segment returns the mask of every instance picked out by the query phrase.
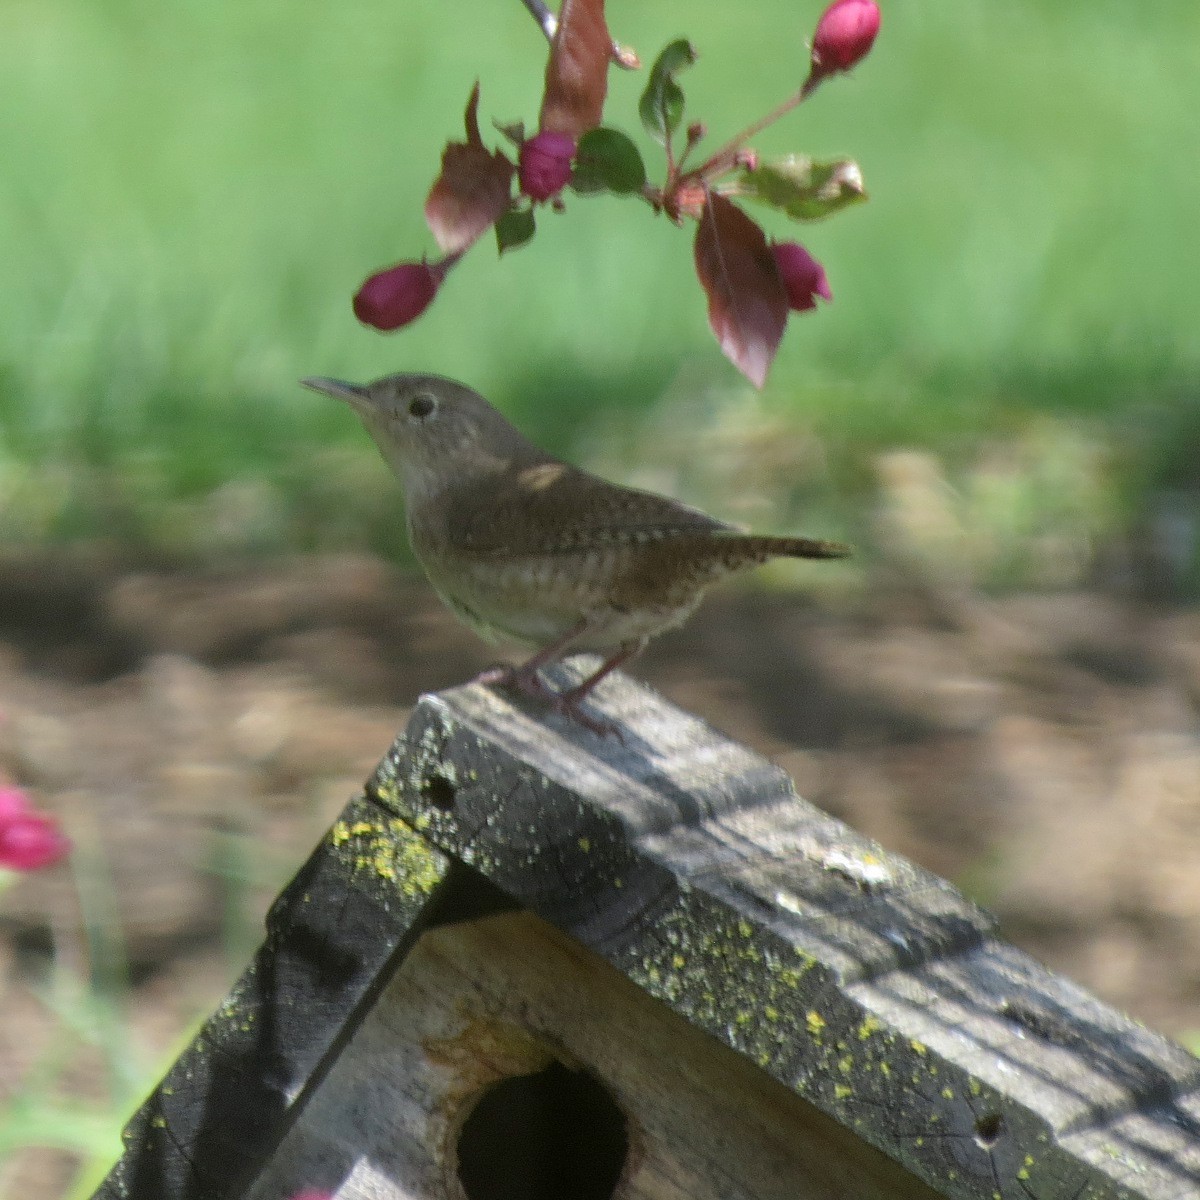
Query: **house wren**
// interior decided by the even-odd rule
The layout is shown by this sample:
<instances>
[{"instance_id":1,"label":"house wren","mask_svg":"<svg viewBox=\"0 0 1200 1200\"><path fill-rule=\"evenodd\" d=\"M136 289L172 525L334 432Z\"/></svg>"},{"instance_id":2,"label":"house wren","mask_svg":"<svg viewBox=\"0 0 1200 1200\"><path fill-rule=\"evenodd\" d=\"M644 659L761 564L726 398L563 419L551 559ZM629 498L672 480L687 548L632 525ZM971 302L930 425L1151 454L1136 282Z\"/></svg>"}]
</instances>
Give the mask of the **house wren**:
<instances>
[{"instance_id":1,"label":"house wren","mask_svg":"<svg viewBox=\"0 0 1200 1200\"><path fill-rule=\"evenodd\" d=\"M349 402L404 485L409 540L433 587L448 607L487 640L508 639L538 649L523 665L488 670L476 681L513 686L548 700L554 709L601 733L610 730L583 712L580 703L603 677L638 653L650 638L685 621L710 585L727 575L777 557L836 558L851 553L843 544L806 538L751 535L675 500L610 483L557 459L536 447L478 393L447 378L425 374L396 374L362 386L325 378L304 379L303 386ZM575 652L598 652L604 659L598 670L564 694L555 693L538 675L538 669Z\"/></svg>"}]
</instances>

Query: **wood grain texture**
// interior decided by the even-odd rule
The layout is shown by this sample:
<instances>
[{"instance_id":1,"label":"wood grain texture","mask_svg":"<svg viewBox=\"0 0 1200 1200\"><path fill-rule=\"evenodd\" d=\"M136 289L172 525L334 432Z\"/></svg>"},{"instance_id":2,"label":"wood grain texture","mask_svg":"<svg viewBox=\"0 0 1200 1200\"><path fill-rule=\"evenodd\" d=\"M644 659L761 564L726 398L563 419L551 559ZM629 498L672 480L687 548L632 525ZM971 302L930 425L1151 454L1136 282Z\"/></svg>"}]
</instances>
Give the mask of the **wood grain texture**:
<instances>
[{"instance_id":1,"label":"wood grain texture","mask_svg":"<svg viewBox=\"0 0 1200 1200\"><path fill-rule=\"evenodd\" d=\"M437 929L419 941L245 1200L285 1200L307 1185L333 1191L339 1200L421 1200L459 1196L455 1146L463 1121L485 1089L502 1079L538 1070L554 1057L599 1079L625 1115L632 1147L614 1197L618 1200L709 1200L750 1196L763 1200L923 1200L936 1194L741 1057L694 1029L603 961L530 913L513 913Z\"/></svg>"}]
</instances>

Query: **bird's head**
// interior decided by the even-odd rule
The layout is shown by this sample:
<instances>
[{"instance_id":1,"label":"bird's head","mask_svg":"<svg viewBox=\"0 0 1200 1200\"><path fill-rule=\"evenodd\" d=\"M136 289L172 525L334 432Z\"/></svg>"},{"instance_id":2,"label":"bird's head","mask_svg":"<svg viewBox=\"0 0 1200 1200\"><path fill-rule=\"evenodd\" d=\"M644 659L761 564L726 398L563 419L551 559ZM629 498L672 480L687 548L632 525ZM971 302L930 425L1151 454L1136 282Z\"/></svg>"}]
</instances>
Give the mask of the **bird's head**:
<instances>
[{"instance_id":1,"label":"bird's head","mask_svg":"<svg viewBox=\"0 0 1200 1200\"><path fill-rule=\"evenodd\" d=\"M361 386L328 378L305 378L303 386L345 401L357 412L385 459L402 478L408 492L418 489L440 490L446 483L475 471L495 470L538 452L487 400L469 387L444 377L428 374L394 374Z\"/></svg>"}]
</instances>

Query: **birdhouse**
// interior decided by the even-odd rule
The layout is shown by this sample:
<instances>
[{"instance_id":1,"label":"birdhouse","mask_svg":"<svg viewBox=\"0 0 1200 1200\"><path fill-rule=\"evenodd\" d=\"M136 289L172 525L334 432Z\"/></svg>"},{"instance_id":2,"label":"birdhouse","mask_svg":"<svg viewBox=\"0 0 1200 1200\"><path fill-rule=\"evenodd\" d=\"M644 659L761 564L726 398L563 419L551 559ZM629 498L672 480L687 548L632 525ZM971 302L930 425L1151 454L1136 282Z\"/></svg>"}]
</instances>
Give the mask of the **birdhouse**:
<instances>
[{"instance_id":1,"label":"birdhouse","mask_svg":"<svg viewBox=\"0 0 1200 1200\"><path fill-rule=\"evenodd\" d=\"M1200 1197L1200 1062L997 939L991 919L945 882L887 852L802 800L781 770L626 679L614 676L596 692L597 710L625 732L607 739L478 685L422 698L406 731L272 908L265 942L247 971L130 1124L125 1154L96 1196L109 1200L283 1200L312 1189L345 1200L658 1200L803 1200L956 1197L984 1200L1183 1199ZM558 685L581 677L559 667Z\"/></svg>"}]
</instances>

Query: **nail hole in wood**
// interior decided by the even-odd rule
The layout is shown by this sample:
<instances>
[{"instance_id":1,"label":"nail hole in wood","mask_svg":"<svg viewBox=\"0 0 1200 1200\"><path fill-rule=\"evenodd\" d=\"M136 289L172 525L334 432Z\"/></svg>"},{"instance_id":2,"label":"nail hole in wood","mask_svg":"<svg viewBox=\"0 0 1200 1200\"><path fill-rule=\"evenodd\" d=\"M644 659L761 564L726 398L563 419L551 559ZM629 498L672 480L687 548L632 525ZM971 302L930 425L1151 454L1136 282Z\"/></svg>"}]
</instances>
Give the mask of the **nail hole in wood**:
<instances>
[{"instance_id":1,"label":"nail hole in wood","mask_svg":"<svg viewBox=\"0 0 1200 1200\"><path fill-rule=\"evenodd\" d=\"M467 1200L610 1200L620 1179L629 1149L625 1118L607 1088L586 1072L569 1070L556 1060L540 1072L505 1079L485 1092L464 1122L457 1145L458 1175Z\"/></svg>"},{"instance_id":2,"label":"nail hole in wood","mask_svg":"<svg viewBox=\"0 0 1200 1200\"><path fill-rule=\"evenodd\" d=\"M994 1113L979 1118L975 1123L975 1134L977 1143L984 1149L991 1149L996 1143L1004 1131L1004 1122L1002 1114Z\"/></svg>"},{"instance_id":3,"label":"nail hole in wood","mask_svg":"<svg viewBox=\"0 0 1200 1200\"><path fill-rule=\"evenodd\" d=\"M435 807L445 811L453 810L456 800L456 787L446 776L439 774L432 774L425 779L423 789L428 802Z\"/></svg>"}]
</instances>

